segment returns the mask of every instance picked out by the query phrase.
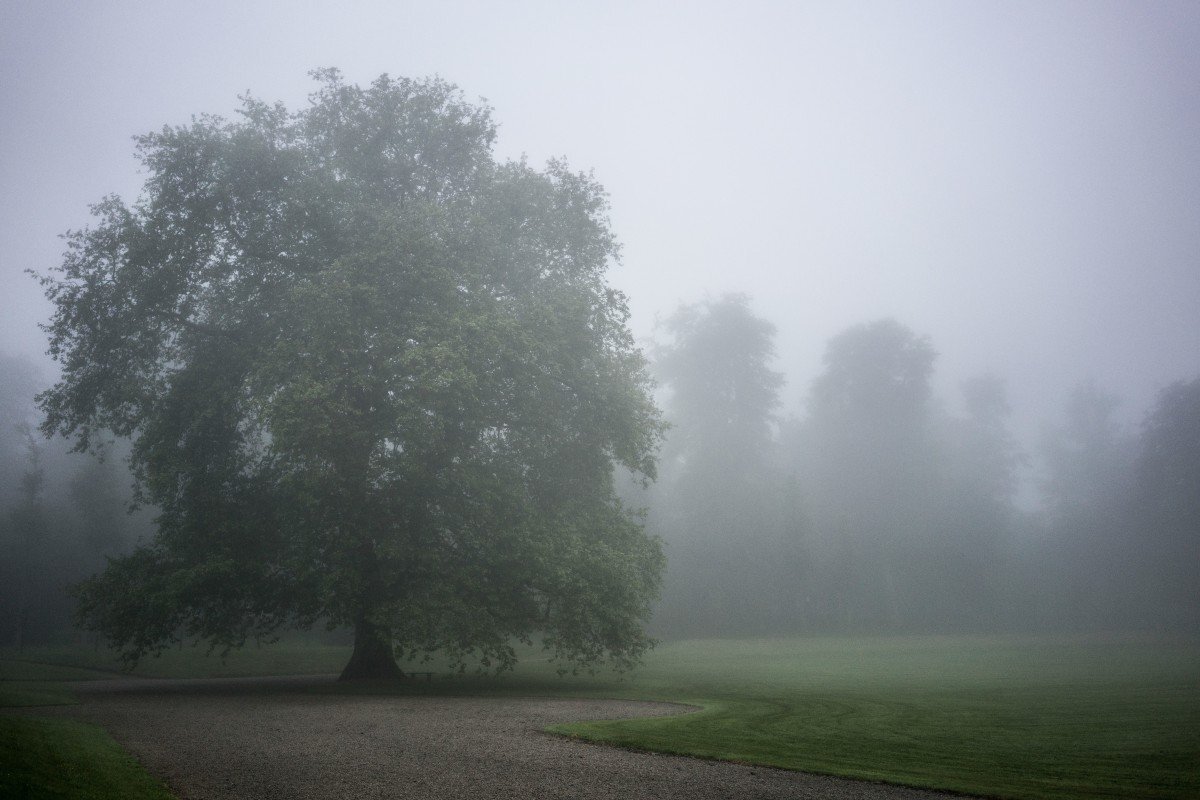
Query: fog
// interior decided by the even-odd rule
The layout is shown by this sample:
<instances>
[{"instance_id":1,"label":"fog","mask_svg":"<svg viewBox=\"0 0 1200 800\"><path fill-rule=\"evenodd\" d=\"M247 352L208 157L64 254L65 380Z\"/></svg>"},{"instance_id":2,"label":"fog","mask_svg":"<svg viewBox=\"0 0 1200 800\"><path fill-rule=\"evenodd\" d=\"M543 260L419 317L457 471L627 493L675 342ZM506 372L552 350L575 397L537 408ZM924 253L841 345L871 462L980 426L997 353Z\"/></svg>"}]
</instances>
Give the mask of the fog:
<instances>
[{"instance_id":1,"label":"fog","mask_svg":"<svg viewBox=\"0 0 1200 800\"><path fill-rule=\"evenodd\" d=\"M561 155L606 187L622 254L608 281L629 296L632 328L651 358L670 432L658 485L630 502L648 507L650 530L666 539L671 566L657 623L664 634L750 631L1011 629L1023 622L1040 628L1175 627L1194 620L1196 585L1167 565L1195 564L1197 533L1186 495L1150 498L1156 437L1194 420L1195 408L1160 392L1200 376L1200 12L1195 3L1037 2L580 4L210 3L195 8L128 2L29 2L0 8L0 341L7 387L53 380L42 331L52 309L28 270L43 273L61 262L63 232L89 225L89 206L111 192L133 202L142 182L130 137L206 113L232 115L242 93L300 108L313 87L308 71L331 65L359 84L380 75L441 76L491 105L500 124L497 154L538 164ZM5 417L4 503L17 509L31 451ZM42 496L69 498L71 476L87 468L55 443L40 443L50 476ZM841 378L885 373L911 355L910 395ZM749 338L688 354L719 313ZM95 547L72 576L145 533L145 518ZM737 401L731 417L705 418L724 379ZM5 400L16 421L32 421L25 389ZM1107 577L1135 553L1141 560L1125 579ZM1164 594L1140 604L1132 600L1158 579ZM1161 547L1141 548L1149 530L1168 530ZM885 364L855 362L851 352L877 353ZM696 625L685 611L712 607Z\"/></svg>"}]
</instances>

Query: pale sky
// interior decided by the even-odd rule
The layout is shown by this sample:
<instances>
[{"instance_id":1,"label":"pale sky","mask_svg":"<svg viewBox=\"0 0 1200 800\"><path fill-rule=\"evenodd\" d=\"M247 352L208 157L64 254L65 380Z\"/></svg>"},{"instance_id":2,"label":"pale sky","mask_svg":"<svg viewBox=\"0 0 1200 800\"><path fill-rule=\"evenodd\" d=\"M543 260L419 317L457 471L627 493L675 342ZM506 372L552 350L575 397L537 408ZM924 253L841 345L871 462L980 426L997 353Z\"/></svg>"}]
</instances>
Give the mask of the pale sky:
<instances>
[{"instance_id":1,"label":"pale sky","mask_svg":"<svg viewBox=\"0 0 1200 800\"><path fill-rule=\"evenodd\" d=\"M797 412L827 339L852 324L890 315L930 338L939 352L938 393L952 401L959 381L986 370L1007 378L1019 431L1029 448L1041 422L1058 414L1069 386L1088 377L1123 396L1126 419L1136 422L1163 384L1200 375L1200 2L1083 2L705 3L115 2L0 0L0 350L37 355L46 347L37 325L50 311L26 268L44 271L60 259L62 231L88 224L88 205L110 192L134 199L141 182L129 137L206 112L231 114L243 92L298 107L313 86L308 70L335 65L353 82L366 83L382 72L415 77L437 74L494 106L502 158L526 154L534 164L563 154L576 169L592 170L611 193L613 222L625 252L610 281L631 296L635 332L644 337L680 303L742 290L779 329L779 368L789 374L788 411Z\"/></svg>"}]
</instances>

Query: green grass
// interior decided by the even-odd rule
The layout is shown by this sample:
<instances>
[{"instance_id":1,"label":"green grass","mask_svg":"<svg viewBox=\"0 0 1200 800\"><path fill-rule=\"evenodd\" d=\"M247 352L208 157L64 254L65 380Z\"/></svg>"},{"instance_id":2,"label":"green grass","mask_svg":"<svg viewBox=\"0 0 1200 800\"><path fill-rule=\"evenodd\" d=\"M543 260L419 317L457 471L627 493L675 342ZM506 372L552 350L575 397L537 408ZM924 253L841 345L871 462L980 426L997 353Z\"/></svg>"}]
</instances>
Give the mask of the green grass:
<instances>
[{"instance_id":1,"label":"green grass","mask_svg":"<svg viewBox=\"0 0 1200 800\"><path fill-rule=\"evenodd\" d=\"M15 681L82 681L113 678L118 676L107 671L54 662L41 654L34 653L28 654L22 653L16 656L6 654L0 657L0 682Z\"/></svg>"},{"instance_id":2,"label":"green grass","mask_svg":"<svg viewBox=\"0 0 1200 800\"><path fill-rule=\"evenodd\" d=\"M682 642L660 648L624 694L695 703L705 711L684 717L586 723L558 727L559 732L618 745L980 794L1016 798L1200 798L1200 646L1144 641L1072 641L956 637Z\"/></svg>"},{"instance_id":3,"label":"green grass","mask_svg":"<svg viewBox=\"0 0 1200 800\"><path fill-rule=\"evenodd\" d=\"M499 677L465 676L399 684L335 685L320 688L331 692L618 697L675 701L701 706L703 711L679 717L586 723L557 727L557 732L622 746L730 760L1008 798L1200 798L1200 643L1134 638L925 637L831 638L691 641L662 644L640 670L620 681L610 676L557 678L551 665L535 651L524 652L516 673ZM170 677L338 672L348 656L348 649L298 640L232 653L225 661L190 646L146 662L136 674ZM35 655L71 668L114 666L108 657L94 652L46 651ZM447 665L436 662L411 668L444 671Z\"/></svg>"},{"instance_id":4,"label":"green grass","mask_svg":"<svg viewBox=\"0 0 1200 800\"><path fill-rule=\"evenodd\" d=\"M0 682L0 707L23 707L72 704L76 702L74 695L65 687L51 682L41 682L33 681L11 682Z\"/></svg>"},{"instance_id":5,"label":"green grass","mask_svg":"<svg viewBox=\"0 0 1200 800\"><path fill-rule=\"evenodd\" d=\"M16 800L40 800L52 798L88 798L92 800L173 800L166 789L144 771L136 761L101 728L75 721L3 714L0 718L0 797ZM37 653L21 652L18 658L0 658L0 707L27 707L77 703L75 696L62 682L111 678L111 674L68 664L58 664L27 660Z\"/></svg>"},{"instance_id":6,"label":"green grass","mask_svg":"<svg viewBox=\"0 0 1200 800\"><path fill-rule=\"evenodd\" d=\"M56 664L4 657L0 659L0 707L21 707L71 704L76 702L74 695L60 681L93 679L102 673Z\"/></svg>"},{"instance_id":7,"label":"green grass","mask_svg":"<svg viewBox=\"0 0 1200 800\"><path fill-rule=\"evenodd\" d=\"M329 691L611 697L673 701L701 706L702 711L684 716L562 725L555 732L616 745L1006 798L1200 798L1200 643L1131 638L931 637L829 638L760 640L712 640L666 643L653 652L642 669L623 681L607 677L555 678L553 667L533 651L525 652L516 673L497 679L471 676L399 685L335 686Z\"/></svg>"},{"instance_id":8,"label":"green grass","mask_svg":"<svg viewBox=\"0 0 1200 800\"><path fill-rule=\"evenodd\" d=\"M152 778L114 741L101 728L68 720L0 716L0 797L16 800L41 800L45 798L87 798L94 800L171 800L171 796L161 784Z\"/></svg>"}]
</instances>

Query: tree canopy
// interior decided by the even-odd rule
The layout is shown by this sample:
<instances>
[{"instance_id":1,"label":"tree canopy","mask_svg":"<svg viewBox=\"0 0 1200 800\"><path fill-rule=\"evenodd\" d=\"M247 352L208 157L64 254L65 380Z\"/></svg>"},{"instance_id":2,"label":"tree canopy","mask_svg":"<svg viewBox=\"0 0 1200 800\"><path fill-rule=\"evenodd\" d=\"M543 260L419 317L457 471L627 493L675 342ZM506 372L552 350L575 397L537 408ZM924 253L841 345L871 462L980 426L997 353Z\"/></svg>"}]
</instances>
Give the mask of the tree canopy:
<instances>
[{"instance_id":1,"label":"tree canopy","mask_svg":"<svg viewBox=\"0 0 1200 800\"><path fill-rule=\"evenodd\" d=\"M61 433L85 450L109 432L133 440L131 460L142 499L160 509L157 537L79 588L81 617L135 660L186 634L229 648L286 626L353 625L356 649L344 677L394 673L393 653L441 649L502 669L516 659L510 642L538 635L562 663L631 665L649 644L640 627L658 587L662 550L613 494L615 465L651 478L661 427L641 354L628 333L626 299L604 281L617 250L601 185L555 161L542 170L493 158L494 124L487 106L471 105L447 82L381 77L365 88L345 83L336 70L325 70L307 108L296 112L247 97L236 121L207 116L137 138L147 177L142 195L132 206L113 196L94 206L94 227L70 233L64 263L42 280L56 310L47 330L63 379L40 397L46 433Z\"/></svg>"}]
</instances>

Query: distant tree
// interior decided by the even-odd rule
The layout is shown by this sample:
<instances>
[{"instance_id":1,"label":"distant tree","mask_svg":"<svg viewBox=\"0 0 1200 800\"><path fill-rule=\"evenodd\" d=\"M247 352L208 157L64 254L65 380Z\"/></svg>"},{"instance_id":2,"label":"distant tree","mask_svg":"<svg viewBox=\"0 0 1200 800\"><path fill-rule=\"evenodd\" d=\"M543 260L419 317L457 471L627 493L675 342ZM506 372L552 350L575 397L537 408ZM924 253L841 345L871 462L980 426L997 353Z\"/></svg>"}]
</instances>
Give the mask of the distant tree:
<instances>
[{"instance_id":1,"label":"distant tree","mask_svg":"<svg viewBox=\"0 0 1200 800\"><path fill-rule=\"evenodd\" d=\"M938 451L932 436L930 379L936 354L928 340L893 320L885 319L852 327L830 339L824 357L825 371L813 382L808 405L809 414L798 446L823 548L826 616L834 627L890 629L913 624L915 579L924 571L913 548L934 526L931 514L937 495Z\"/></svg>"},{"instance_id":2,"label":"distant tree","mask_svg":"<svg viewBox=\"0 0 1200 800\"><path fill-rule=\"evenodd\" d=\"M20 479L20 499L9 513L9 527L11 534L12 563L16 572L12 577L16 589L15 606L15 634L17 650L22 650L29 641L33 625L32 615L40 580L44 575L48 528L43 501L45 478L40 449L31 429L22 425L22 433L25 439L26 467Z\"/></svg>"},{"instance_id":3,"label":"distant tree","mask_svg":"<svg viewBox=\"0 0 1200 800\"><path fill-rule=\"evenodd\" d=\"M107 448L95 457L85 459L79 464L70 480L68 491L77 509L80 520L80 539L87 556L98 557L117 555L127 543L129 526L126 512L129 504L124 495L120 474L110 452Z\"/></svg>"},{"instance_id":4,"label":"distant tree","mask_svg":"<svg viewBox=\"0 0 1200 800\"><path fill-rule=\"evenodd\" d=\"M1006 513L1017 490L1017 468L1025 461L1007 427L1011 412L1006 385L1002 378L990 374L973 377L962 384L962 390L967 416L962 427L960 449L968 462L957 470L971 483L969 490L976 498L976 502L996 506L1001 514Z\"/></svg>"},{"instance_id":5,"label":"distant tree","mask_svg":"<svg viewBox=\"0 0 1200 800\"><path fill-rule=\"evenodd\" d=\"M38 478L35 495L30 497L30 481L43 474L40 448L30 449L29 427L35 423L36 406L32 400L39 387L39 376L35 367L25 358L0 353L0 638L22 647L30 632L30 606L34 604L30 560L43 534L44 521L40 506L44 479Z\"/></svg>"},{"instance_id":6,"label":"distant tree","mask_svg":"<svg viewBox=\"0 0 1200 800\"><path fill-rule=\"evenodd\" d=\"M1178 382L1163 390L1146 419L1141 433L1136 482L1136 507L1138 515L1136 557L1144 566L1145 574L1139 576L1139 592L1157 602L1152 617L1159 625L1195 627L1200 621L1200 452L1200 377L1189 382Z\"/></svg>"},{"instance_id":7,"label":"distant tree","mask_svg":"<svg viewBox=\"0 0 1200 800\"><path fill-rule=\"evenodd\" d=\"M33 397L44 386L37 368L25 358L0 353L0 507L10 505L19 499L20 475L25 471L27 464L27 429L37 424L37 408Z\"/></svg>"},{"instance_id":8,"label":"distant tree","mask_svg":"<svg viewBox=\"0 0 1200 800\"><path fill-rule=\"evenodd\" d=\"M772 430L783 376L768 366L774 355L774 325L752 314L747 296L733 293L716 300L680 308L664 325L672 341L658 350L654 364L655 375L671 390L670 413L672 423L671 448L690 460L705 462L735 480L743 470L761 464L772 443Z\"/></svg>"},{"instance_id":9,"label":"distant tree","mask_svg":"<svg viewBox=\"0 0 1200 800\"><path fill-rule=\"evenodd\" d=\"M1127 499L1130 490L1134 450L1134 441L1116 420L1115 413L1120 404L1119 398L1090 381L1084 381L1073 388L1069 395L1063 424L1047 433L1043 448L1047 471L1043 493L1052 515L1060 519L1095 516L1103 519L1114 501Z\"/></svg>"},{"instance_id":10,"label":"distant tree","mask_svg":"<svg viewBox=\"0 0 1200 800\"><path fill-rule=\"evenodd\" d=\"M669 391L667 406L671 427L664 450L662 481L657 489L658 513L670 548L671 564L657 621L667 629L690 634L745 632L780 624L780 618L794 612L790 599L800 581L797 530L787 525L789 502L779 470L773 431L782 375L769 367L774 354L774 325L752 313L745 295L730 295L679 309L664 325L671 341L657 350L654 373Z\"/></svg>"},{"instance_id":11,"label":"distant tree","mask_svg":"<svg viewBox=\"0 0 1200 800\"><path fill-rule=\"evenodd\" d=\"M946 626L988 627L998 624L1002 605L1013 605L1018 601L1000 583L1014 584L1019 570L1011 547L1017 512L1014 501L1017 489L1017 470L1026 462L1007 426L1011 412L1004 380L996 375L979 375L964 382L961 387L966 417L946 417L939 445L944 452L940 496L930 501L941 505L943 517L927 558L941 567L928 585L940 588L940 598L929 610Z\"/></svg>"},{"instance_id":12,"label":"distant tree","mask_svg":"<svg viewBox=\"0 0 1200 800\"><path fill-rule=\"evenodd\" d=\"M355 649L343 678L396 675L395 652L443 649L502 669L516 660L510 641L538 635L561 663L631 665L649 645L640 625L658 588L662 551L613 495L613 463L651 477L660 426L642 359L628 332L626 299L605 284L605 269L616 253L601 186L555 162L544 171L491 157L495 130L488 108L465 103L455 88L440 81L381 78L361 89L328 70L306 109L296 112L248 98L236 123L208 116L137 140L148 179L136 205L110 196L95 207L96 227L71 234L63 265L43 281L56 313L47 329L64 377L40 398L47 433L61 433L87 449L102 429L130 439L141 498L160 508L158 536L79 588L81 617L136 659L188 634L230 648L288 625L308 626L319 620L355 627Z\"/></svg>"},{"instance_id":13,"label":"distant tree","mask_svg":"<svg viewBox=\"0 0 1200 800\"><path fill-rule=\"evenodd\" d=\"M1053 609L1054 623L1069 628L1126 627L1136 623L1138 601L1132 595L1130 564L1136 440L1117 419L1118 397L1087 380L1074 387L1068 396L1063 423L1049 430L1042 445L1045 473L1042 490L1047 516L1050 549L1043 558L1043 583L1049 588L1048 606Z\"/></svg>"},{"instance_id":14,"label":"distant tree","mask_svg":"<svg viewBox=\"0 0 1200 800\"><path fill-rule=\"evenodd\" d=\"M825 370L813 383L810 400L810 413L821 418L846 420L859 427L864 425L885 430L895 430L898 424L920 425L926 417L931 395L930 382L936 355L927 337L919 336L895 320L885 319L852 327L829 340L824 357Z\"/></svg>"}]
</instances>

